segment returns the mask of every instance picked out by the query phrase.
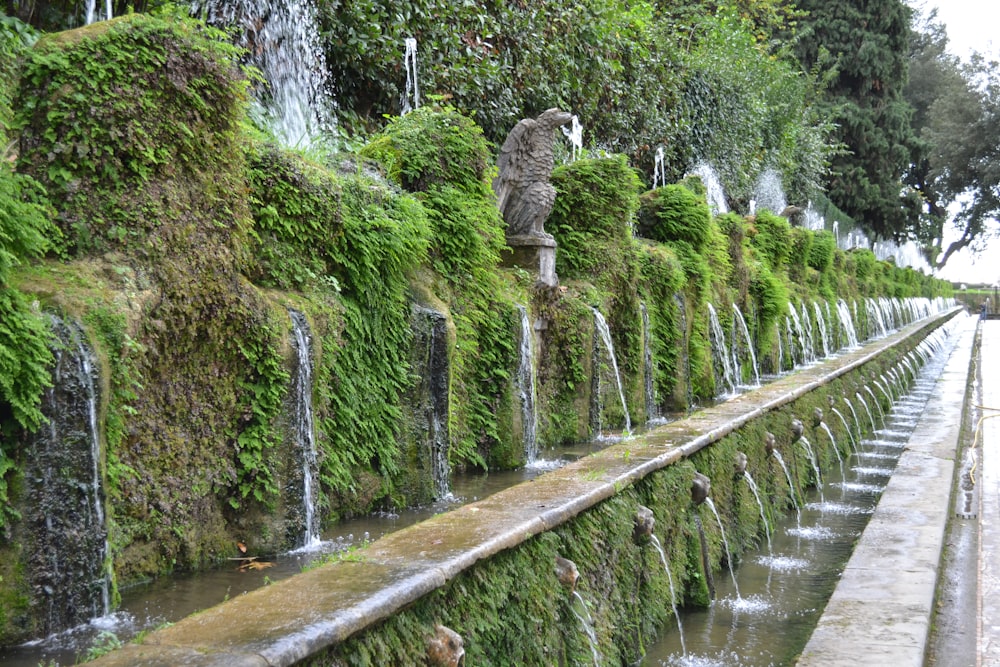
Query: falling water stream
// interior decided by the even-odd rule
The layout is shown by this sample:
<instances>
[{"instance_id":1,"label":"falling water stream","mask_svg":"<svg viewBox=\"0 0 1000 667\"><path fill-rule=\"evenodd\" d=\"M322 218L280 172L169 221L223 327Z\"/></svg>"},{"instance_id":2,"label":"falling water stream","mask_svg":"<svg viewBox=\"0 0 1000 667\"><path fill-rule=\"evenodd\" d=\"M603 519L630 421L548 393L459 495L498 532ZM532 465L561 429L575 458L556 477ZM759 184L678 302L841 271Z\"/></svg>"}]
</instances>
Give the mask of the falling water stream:
<instances>
[{"instance_id":1,"label":"falling water stream","mask_svg":"<svg viewBox=\"0 0 1000 667\"><path fill-rule=\"evenodd\" d=\"M294 346L297 352L297 360L296 371L293 377L293 388L295 400L294 418L297 454L301 457L302 490L303 498L303 536L302 547L307 548L317 545L320 541L316 518L316 505L314 489L318 486L318 470L314 431L312 407L312 351L310 330L305 315L292 309L290 315L293 324Z\"/></svg>"},{"instance_id":2,"label":"falling water stream","mask_svg":"<svg viewBox=\"0 0 1000 667\"><path fill-rule=\"evenodd\" d=\"M602 347L610 362L614 375L614 379L624 416L625 424L625 434L630 434L633 430L625 397L614 346L607 322L598 309L593 308L595 320L595 328ZM601 431L599 415L597 431ZM595 393L598 401L600 400L599 391ZM595 377L600 377L600 373L595 373Z\"/></svg>"},{"instance_id":3,"label":"falling water stream","mask_svg":"<svg viewBox=\"0 0 1000 667\"><path fill-rule=\"evenodd\" d=\"M517 376L518 391L521 404L522 434L526 461L529 465L536 461L538 454L537 429L538 423L533 334L527 310L524 306L519 305L518 309L520 316L520 329L519 360Z\"/></svg>"}]
</instances>

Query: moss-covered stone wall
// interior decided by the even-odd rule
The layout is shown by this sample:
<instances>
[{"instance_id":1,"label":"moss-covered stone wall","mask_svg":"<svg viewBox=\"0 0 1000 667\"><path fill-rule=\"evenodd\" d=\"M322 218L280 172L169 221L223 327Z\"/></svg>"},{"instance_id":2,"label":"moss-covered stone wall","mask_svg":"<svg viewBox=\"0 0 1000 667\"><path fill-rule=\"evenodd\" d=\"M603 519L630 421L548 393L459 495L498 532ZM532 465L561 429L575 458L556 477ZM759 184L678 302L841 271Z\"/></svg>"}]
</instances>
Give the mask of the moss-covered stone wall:
<instances>
[{"instance_id":1,"label":"moss-covered stone wall","mask_svg":"<svg viewBox=\"0 0 1000 667\"><path fill-rule=\"evenodd\" d=\"M495 150L467 115L453 108L426 107L391 122L358 156L303 154L276 146L249 122L246 78L224 36L196 20L170 15L135 14L42 39L2 76L20 83L4 100L5 132L17 140L16 169L23 185L15 194L55 213L44 259L14 267L6 289L21 296L23 314L43 337L45 309L80 323L100 361L100 434L112 570L121 585L173 571L203 568L234 554L240 541L258 554L286 550L301 536L302 497L288 412L295 363L289 310L303 312L313 337L313 404L320 488L317 506L323 526L377 508L425 502L438 492L427 481L426 385L445 390L444 442L451 470L514 468L526 462L516 378L521 306L526 308L535 333L540 446L544 448L590 439L597 429L621 429L625 414L606 376L608 362L595 352L594 308L607 319L615 346L627 411L636 425L654 412L684 411L717 395L705 304L714 303L729 330L735 303L746 313L759 357L775 359L788 302L845 299L865 318L864 296L935 296L951 288L924 276L877 261L869 251L840 252L821 239L805 261L802 253L814 235L774 218L712 220L697 183L671 185L640 196L639 179L620 155L561 166L552 177L559 194L549 226L558 241L559 288L545 288L524 270L499 268L505 230L491 190ZM21 641L36 634L39 593L31 589L18 506L25 501L24 460L33 455L22 424L14 422L9 398L0 397L0 577L0 644ZM433 365L448 376L425 383L419 360L427 336L412 318L415 304L442 314L447 362Z\"/></svg>"}]
</instances>

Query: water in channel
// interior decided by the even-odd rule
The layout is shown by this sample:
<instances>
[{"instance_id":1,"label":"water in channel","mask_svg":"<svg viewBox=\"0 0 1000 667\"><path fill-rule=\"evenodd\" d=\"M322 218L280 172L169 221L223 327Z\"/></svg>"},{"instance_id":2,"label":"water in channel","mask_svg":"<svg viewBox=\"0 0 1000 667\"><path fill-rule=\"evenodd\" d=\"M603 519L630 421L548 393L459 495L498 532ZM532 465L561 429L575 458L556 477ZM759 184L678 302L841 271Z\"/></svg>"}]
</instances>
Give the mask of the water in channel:
<instances>
[{"instance_id":1,"label":"water in channel","mask_svg":"<svg viewBox=\"0 0 1000 667\"><path fill-rule=\"evenodd\" d=\"M733 577L715 576L716 599L708 609L682 609L683 638L677 630L677 624L668 624L639 664L643 667L767 667L793 664L808 640L849 559L855 543L868 522L889 479L948 356L952 341L948 341L920 372L906 396L901 396L886 415L886 428L859 441L858 452L845 457L843 471L834 466L823 476L823 489L808 489L798 516L791 511L773 527L769 550L763 538L758 551L744 552Z\"/></svg>"}]
</instances>

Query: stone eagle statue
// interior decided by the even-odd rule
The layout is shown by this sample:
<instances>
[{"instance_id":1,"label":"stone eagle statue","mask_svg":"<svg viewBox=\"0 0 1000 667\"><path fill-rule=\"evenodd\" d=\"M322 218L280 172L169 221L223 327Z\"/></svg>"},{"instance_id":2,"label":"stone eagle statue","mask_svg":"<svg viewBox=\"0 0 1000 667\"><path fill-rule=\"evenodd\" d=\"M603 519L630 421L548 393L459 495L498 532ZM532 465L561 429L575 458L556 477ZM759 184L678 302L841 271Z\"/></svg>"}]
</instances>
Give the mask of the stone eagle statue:
<instances>
[{"instance_id":1,"label":"stone eagle statue","mask_svg":"<svg viewBox=\"0 0 1000 667\"><path fill-rule=\"evenodd\" d=\"M522 119L511 131L501 148L498 164L498 175L493 182L493 188L498 200L498 206L507 225L507 237L530 237L552 239L542 228L550 212L556 196L555 188L548 182L554 166L553 145L553 135L555 130L570 121L572 114L553 108L545 111L535 119Z\"/></svg>"}]
</instances>

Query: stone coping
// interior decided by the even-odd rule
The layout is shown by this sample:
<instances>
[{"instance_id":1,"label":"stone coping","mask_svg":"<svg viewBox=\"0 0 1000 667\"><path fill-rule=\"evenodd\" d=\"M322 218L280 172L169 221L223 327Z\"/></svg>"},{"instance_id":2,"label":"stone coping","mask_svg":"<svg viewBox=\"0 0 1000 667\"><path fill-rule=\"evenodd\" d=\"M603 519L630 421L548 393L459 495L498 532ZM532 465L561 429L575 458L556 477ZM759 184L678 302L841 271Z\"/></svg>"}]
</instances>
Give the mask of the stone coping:
<instances>
[{"instance_id":1,"label":"stone coping","mask_svg":"<svg viewBox=\"0 0 1000 667\"><path fill-rule=\"evenodd\" d=\"M946 526L952 507L951 496L976 322L971 318L956 335L960 336L904 450L870 520L862 534L813 633L796 664L800 667L852 667L863 664L903 667L924 665L934 609L934 601Z\"/></svg>"},{"instance_id":2,"label":"stone coping","mask_svg":"<svg viewBox=\"0 0 1000 667\"><path fill-rule=\"evenodd\" d=\"M142 644L130 644L91 663L99 666L164 667L171 665L246 667L290 665L341 641L392 614L438 588L474 564L562 524L642 478L700 450L760 416L854 370L917 334L924 334L961 310L955 308L904 327L900 331L836 358L784 376L763 387L622 442L529 481L382 537L357 553L362 557L321 566L214 606L146 636Z\"/></svg>"}]
</instances>

